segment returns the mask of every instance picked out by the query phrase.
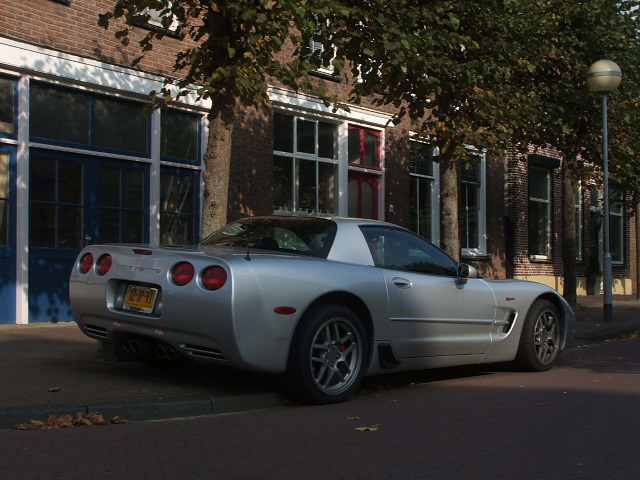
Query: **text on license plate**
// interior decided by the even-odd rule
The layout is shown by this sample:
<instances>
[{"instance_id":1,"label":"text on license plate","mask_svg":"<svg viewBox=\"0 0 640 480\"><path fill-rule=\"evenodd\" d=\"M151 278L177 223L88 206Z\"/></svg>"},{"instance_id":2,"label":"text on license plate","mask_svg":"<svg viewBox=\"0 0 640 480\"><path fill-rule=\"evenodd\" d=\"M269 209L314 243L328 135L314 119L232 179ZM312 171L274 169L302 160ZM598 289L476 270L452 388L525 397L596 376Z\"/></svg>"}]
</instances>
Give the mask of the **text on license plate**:
<instances>
[{"instance_id":1,"label":"text on license plate","mask_svg":"<svg viewBox=\"0 0 640 480\"><path fill-rule=\"evenodd\" d=\"M151 313L153 310L158 290L155 288L136 285L128 285L123 305L123 309L144 313Z\"/></svg>"}]
</instances>

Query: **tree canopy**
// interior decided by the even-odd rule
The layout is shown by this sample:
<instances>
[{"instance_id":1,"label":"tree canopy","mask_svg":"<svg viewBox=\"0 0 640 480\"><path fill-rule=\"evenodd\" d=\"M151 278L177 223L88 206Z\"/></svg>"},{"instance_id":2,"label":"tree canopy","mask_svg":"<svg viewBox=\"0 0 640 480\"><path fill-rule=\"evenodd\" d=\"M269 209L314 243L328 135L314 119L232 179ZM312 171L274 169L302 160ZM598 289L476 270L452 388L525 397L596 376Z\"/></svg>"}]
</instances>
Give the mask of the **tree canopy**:
<instances>
[{"instance_id":1,"label":"tree canopy","mask_svg":"<svg viewBox=\"0 0 640 480\"><path fill-rule=\"evenodd\" d=\"M295 90L313 92L328 103L347 109L309 74L321 66L330 66L349 88L347 103L358 104L368 99L376 104L394 106L397 121L407 115L441 148L443 216L442 237L444 247L455 256L459 254L456 162L465 161L467 144L496 151L509 146L554 146L575 165L570 174L575 180L585 173L584 161L597 165L601 158L600 98L585 87L585 72L592 62L605 57L617 62L623 70L623 83L612 104L612 167L628 188L638 190L638 77L638 1L582 0L374 0L114 0L114 7L100 17L100 24L106 27L115 19L125 18L126 25L115 32L122 42L128 42L130 26L149 20L150 8L160 13L164 28L176 23L181 34L194 41L175 57L175 77L167 78L166 88L154 96L157 103L167 103L177 95L194 85L199 95L212 101L210 137L205 159L205 197L202 231L208 232L225 221L230 142L235 104L265 105L269 83L276 81ZM166 31L150 30L140 43L143 56ZM312 41L322 45L322 49L311 49Z\"/></svg>"}]
</instances>

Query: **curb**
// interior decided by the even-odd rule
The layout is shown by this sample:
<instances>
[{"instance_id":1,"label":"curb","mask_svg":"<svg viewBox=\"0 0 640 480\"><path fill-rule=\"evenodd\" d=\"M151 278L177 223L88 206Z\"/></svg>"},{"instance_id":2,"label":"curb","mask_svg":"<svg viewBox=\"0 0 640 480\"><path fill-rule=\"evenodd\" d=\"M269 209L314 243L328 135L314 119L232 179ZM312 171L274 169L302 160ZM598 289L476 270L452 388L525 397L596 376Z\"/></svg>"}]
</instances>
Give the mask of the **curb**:
<instances>
[{"instance_id":1,"label":"curb","mask_svg":"<svg viewBox=\"0 0 640 480\"><path fill-rule=\"evenodd\" d=\"M32 406L9 408L0 410L0 429L11 429L19 424L28 423L33 419L46 422L49 415L53 414L58 416L68 414L99 412L108 419L118 416L125 420L132 421L166 420L179 418L234 413L283 406L286 402L282 395L275 393L262 393L258 394L223 397L191 397L164 399L151 399L117 402L104 402L88 404L67 404Z\"/></svg>"}]
</instances>

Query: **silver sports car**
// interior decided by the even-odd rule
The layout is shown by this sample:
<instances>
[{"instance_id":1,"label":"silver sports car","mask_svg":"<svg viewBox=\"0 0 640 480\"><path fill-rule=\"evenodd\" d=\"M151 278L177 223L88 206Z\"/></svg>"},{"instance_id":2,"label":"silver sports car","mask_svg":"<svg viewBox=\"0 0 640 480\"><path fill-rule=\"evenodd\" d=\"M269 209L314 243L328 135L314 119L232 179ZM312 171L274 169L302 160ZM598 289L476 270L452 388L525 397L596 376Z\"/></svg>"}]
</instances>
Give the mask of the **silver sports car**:
<instances>
[{"instance_id":1,"label":"silver sports car","mask_svg":"<svg viewBox=\"0 0 640 480\"><path fill-rule=\"evenodd\" d=\"M468 364L513 361L526 370L543 371L554 366L572 331L574 316L570 307L554 289L535 283L515 280L486 280L471 266L458 263L433 244L405 229L389 223L360 219L281 216L252 217L228 224L196 246L124 245L91 245L81 251L70 276L70 298L78 326L90 337L123 346L142 361L162 364L196 360L219 363L254 371L285 375L293 394L312 403L332 403L347 400L365 375Z\"/></svg>"}]
</instances>

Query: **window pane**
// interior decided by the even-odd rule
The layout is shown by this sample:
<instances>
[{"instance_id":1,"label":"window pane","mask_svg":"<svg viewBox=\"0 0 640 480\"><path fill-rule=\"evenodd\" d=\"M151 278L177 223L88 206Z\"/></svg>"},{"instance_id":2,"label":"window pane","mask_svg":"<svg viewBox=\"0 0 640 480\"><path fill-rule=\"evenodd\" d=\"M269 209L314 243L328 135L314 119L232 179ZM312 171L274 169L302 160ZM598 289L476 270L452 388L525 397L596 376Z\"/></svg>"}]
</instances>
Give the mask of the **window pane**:
<instances>
[{"instance_id":1,"label":"window pane","mask_svg":"<svg viewBox=\"0 0 640 480\"><path fill-rule=\"evenodd\" d=\"M411 271L429 274L452 276L456 275L457 263L451 258L432 244L421 238L401 230L383 227L364 227L362 230L377 267Z\"/></svg>"},{"instance_id":2,"label":"window pane","mask_svg":"<svg viewBox=\"0 0 640 480\"><path fill-rule=\"evenodd\" d=\"M160 220L160 243L164 245L173 245L178 244L177 238L178 222L178 215L171 213L161 213Z\"/></svg>"},{"instance_id":3,"label":"window pane","mask_svg":"<svg viewBox=\"0 0 640 480\"><path fill-rule=\"evenodd\" d=\"M169 212L193 213L194 209L193 200L193 176L171 174L163 171L161 181L160 202L162 212Z\"/></svg>"},{"instance_id":4,"label":"window pane","mask_svg":"<svg viewBox=\"0 0 640 480\"><path fill-rule=\"evenodd\" d=\"M199 129L199 117L194 115L168 109L161 112L161 156L184 160L193 163L197 163L198 159Z\"/></svg>"},{"instance_id":5,"label":"window pane","mask_svg":"<svg viewBox=\"0 0 640 480\"><path fill-rule=\"evenodd\" d=\"M99 205L103 206L118 207L120 206L120 169L116 167L111 167L101 166L99 176Z\"/></svg>"},{"instance_id":6,"label":"window pane","mask_svg":"<svg viewBox=\"0 0 640 480\"><path fill-rule=\"evenodd\" d=\"M364 158L366 166L379 167L379 159L378 136L371 132L364 130Z\"/></svg>"},{"instance_id":7,"label":"window pane","mask_svg":"<svg viewBox=\"0 0 640 480\"><path fill-rule=\"evenodd\" d=\"M0 132L12 134L14 133L14 103L15 105L14 96L14 81L6 78L0 78Z\"/></svg>"},{"instance_id":8,"label":"window pane","mask_svg":"<svg viewBox=\"0 0 640 480\"><path fill-rule=\"evenodd\" d=\"M8 245L8 228L9 194L9 154L0 151L0 246L4 246Z\"/></svg>"},{"instance_id":9,"label":"window pane","mask_svg":"<svg viewBox=\"0 0 640 480\"><path fill-rule=\"evenodd\" d=\"M422 236L431 240L431 179L415 176L411 178L410 195L410 229Z\"/></svg>"},{"instance_id":10,"label":"window pane","mask_svg":"<svg viewBox=\"0 0 640 480\"><path fill-rule=\"evenodd\" d=\"M9 198L9 155L4 152L0 152L0 198Z\"/></svg>"},{"instance_id":11,"label":"window pane","mask_svg":"<svg viewBox=\"0 0 640 480\"><path fill-rule=\"evenodd\" d=\"M549 200L549 182L550 178L549 173L547 170L533 168L529 168L529 196L535 198L540 199Z\"/></svg>"},{"instance_id":12,"label":"window pane","mask_svg":"<svg viewBox=\"0 0 640 480\"><path fill-rule=\"evenodd\" d=\"M348 183L348 217L359 217L359 178L351 178Z\"/></svg>"},{"instance_id":13,"label":"window pane","mask_svg":"<svg viewBox=\"0 0 640 480\"><path fill-rule=\"evenodd\" d=\"M291 158L276 156L274 158L273 182L274 194L274 211L282 210L285 211L293 211L293 161Z\"/></svg>"},{"instance_id":14,"label":"window pane","mask_svg":"<svg viewBox=\"0 0 640 480\"><path fill-rule=\"evenodd\" d=\"M144 153L148 152L148 115L144 110L144 105L140 103L119 101L104 97L97 97L95 101L95 118L94 141L96 146Z\"/></svg>"},{"instance_id":15,"label":"window pane","mask_svg":"<svg viewBox=\"0 0 640 480\"><path fill-rule=\"evenodd\" d=\"M316 210L318 213L335 215L337 210L336 205L337 173L336 165L328 163L318 162L319 176L319 183L318 187L319 195L319 204Z\"/></svg>"},{"instance_id":16,"label":"window pane","mask_svg":"<svg viewBox=\"0 0 640 480\"><path fill-rule=\"evenodd\" d=\"M274 149L277 151L288 152L293 153L293 121L294 117L277 113L274 116Z\"/></svg>"},{"instance_id":17,"label":"window pane","mask_svg":"<svg viewBox=\"0 0 640 480\"><path fill-rule=\"evenodd\" d=\"M190 173L182 174L163 171L161 175L161 202L160 235L162 244L194 244L194 176Z\"/></svg>"},{"instance_id":18,"label":"window pane","mask_svg":"<svg viewBox=\"0 0 640 480\"><path fill-rule=\"evenodd\" d=\"M55 225L56 218L55 205L47 205L32 203L30 207L30 238L31 246L36 247L47 247L54 248L56 236Z\"/></svg>"},{"instance_id":19,"label":"window pane","mask_svg":"<svg viewBox=\"0 0 640 480\"><path fill-rule=\"evenodd\" d=\"M414 173L427 176L433 176L433 147L428 144L416 141L412 141L410 145L410 169L411 173Z\"/></svg>"},{"instance_id":20,"label":"window pane","mask_svg":"<svg viewBox=\"0 0 640 480\"><path fill-rule=\"evenodd\" d=\"M120 241L120 219L119 210L108 208L100 208L98 216L99 239L100 243L116 243Z\"/></svg>"},{"instance_id":21,"label":"window pane","mask_svg":"<svg viewBox=\"0 0 640 480\"><path fill-rule=\"evenodd\" d=\"M82 179L83 171L83 167L80 162L68 161L58 161L58 202L73 203L78 204L82 203L82 187L83 183Z\"/></svg>"},{"instance_id":22,"label":"window pane","mask_svg":"<svg viewBox=\"0 0 640 480\"><path fill-rule=\"evenodd\" d=\"M550 231L549 206L547 203L534 202L530 201L529 204L529 254L550 257Z\"/></svg>"},{"instance_id":23,"label":"window pane","mask_svg":"<svg viewBox=\"0 0 640 480\"><path fill-rule=\"evenodd\" d=\"M318 154L320 157L334 159L336 158L336 148L337 126L334 124L323 122L318 122L319 134L319 150Z\"/></svg>"},{"instance_id":24,"label":"window pane","mask_svg":"<svg viewBox=\"0 0 640 480\"><path fill-rule=\"evenodd\" d=\"M41 201L48 201L52 202L56 201L56 160L43 157L32 157L30 164L30 195L32 200Z\"/></svg>"},{"instance_id":25,"label":"window pane","mask_svg":"<svg viewBox=\"0 0 640 480\"><path fill-rule=\"evenodd\" d=\"M374 206L374 190L372 185L367 182L363 181L361 184L361 214L362 218L373 218Z\"/></svg>"},{"instance_id":26,"label":"window pane","mask_svg":"<svg viewBox=\"0 0 640 480\"><path fill-rule=\"evenodd\" d=\"M30 91L30 136L68 142L78 143L88 145L90 141L90 96L68 90L58 89L36 84L32 84Z\"/></svg>"},{"instance_id":27,"label":"window pane","mask_svg":"<svg viewBox=\"0 0 640 480\"><path fill-rule=\"evenodd\" d=\"M296 151L298 152L314 154L316 153L315 144L315 132L316 122L301 119L297 119L297 147Z\"/></svg>"},{"instance_id":28,"label":"window pane","mask_svg":"<svg viewBox=\"0 0 640 480\"><path fill-rule=\"evenodd\" d=\"M623 220L621 215L610 215L610 246L611 260L614 262L623 262Z\"/></svg>"},{"instance_id":29,"label":"window pane","mask_svg":"<svg viewBox=\"0 0 640 480\"><path fill-rule=\"evenodd\" d=\"M8 209L9 203L5 200L0 200L0 246L8 246Z\"/></svg>"},{"instance_id":30,"label":"window pane","mask_svg":"<svg viewBox=\"0 0 640 480\"><path fill-rule=\"evenodd\" d=\"M298 163L298 189L299 199L298 210L306 211L309 213L315 211L316 205L316 168L317 162L300 160Z\"/></svg>"},{"instance_id":31,"label":"window pane","mask_svg":"<svg viewBox=\"0 0 640 480\"><path fill-rule=\"evenodd\" d=\"M78 206L58 205L59 217L58 248L82 248L82 207Z\"/></svg>"},{"instance_id":32,"label":"window pane","mask_svg":"<svg viewBox=\"0 0 640 480\"><path fill-rule=\"evenodd\" d=\"M121 242L138 243L143 241L143 236L144 220L143 213L139 211L124 211L122 215L122 235Z\"/></svg>"},{"instance_id":33,"label":"window pane","mask_svg":"<svg viewBox=\"0 0 640 480\"><path fill-rule=\"evenodd\" d=\"M123 179L122 178L123 190L123 207L142 209L144 205L144 178L142 170L123 169L122 173Z\"/></svg>"},{"instance_id":34,"label":"window pane","mask_svg":"<svg viewBox=\"0 0 640 480\"><path fill-rule=\"evenodd\" d=\"M462 208L461 217L461 228L462 248L479 248L479 238L478 219L479 215L478 200L478 187L473 184L462 184L462 193L461 204Z\"/></svg>"},{"instance_id":35,"label":"window pane","mask_svg":"<svg viewBox=\"0 0 640 480\"><path fill-rule=\"evenodd\" d=\"M362 150L360 130L355 128L349 128L348 137L348 162L352 164L361 164L361 158Z\"/></svg>"},{"instance_id":36,"label":"window pane","mask_svg":"<svg viewBox=\"0 0 640 480\"><path fill-rule=\"evenodd\" d=\"M462 182L469 183L473 183L480 184L480 162L477 156L473 155L467 159L463 165L462 172Z\"/></svg>"}]
</instances>

